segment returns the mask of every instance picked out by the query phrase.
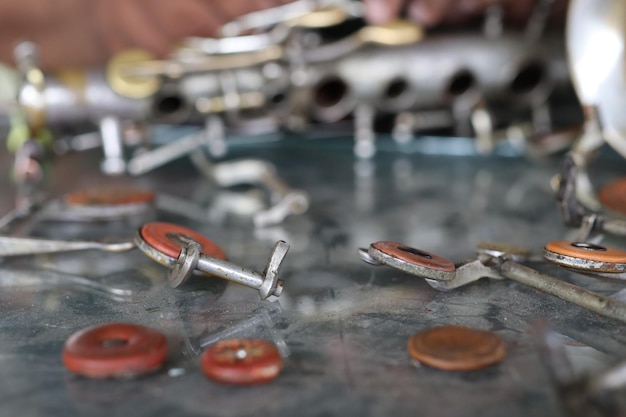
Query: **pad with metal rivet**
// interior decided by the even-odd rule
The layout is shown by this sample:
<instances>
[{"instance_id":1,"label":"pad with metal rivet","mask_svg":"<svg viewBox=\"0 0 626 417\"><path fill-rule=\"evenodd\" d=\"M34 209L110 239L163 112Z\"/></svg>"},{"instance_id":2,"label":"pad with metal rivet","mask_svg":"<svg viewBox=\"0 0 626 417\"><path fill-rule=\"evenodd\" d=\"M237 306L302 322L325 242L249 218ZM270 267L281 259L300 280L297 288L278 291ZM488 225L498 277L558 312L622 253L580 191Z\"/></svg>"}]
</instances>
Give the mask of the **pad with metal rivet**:
<instances>
[{"instance_id":1,"label":"pad with metal rivet","mask_svg":"<svg viewBox=\"0 0 626 417\"><path fill-rule=\"evenodd\" d=\"M544 257L549 261L566 267L595 272L618 273L626 272L626 251L585 242L553 241L547 244L544 250Z\"/></svg>"}]
</instances>

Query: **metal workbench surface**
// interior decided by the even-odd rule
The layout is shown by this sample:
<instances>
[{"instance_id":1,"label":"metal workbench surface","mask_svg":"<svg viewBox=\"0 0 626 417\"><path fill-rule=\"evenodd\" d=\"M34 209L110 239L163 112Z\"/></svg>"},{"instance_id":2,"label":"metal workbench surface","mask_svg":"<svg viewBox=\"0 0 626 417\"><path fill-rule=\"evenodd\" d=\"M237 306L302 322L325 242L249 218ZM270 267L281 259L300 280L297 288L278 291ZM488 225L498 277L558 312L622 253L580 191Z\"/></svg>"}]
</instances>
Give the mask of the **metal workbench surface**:
<instances>
[{"instance_id":1,"label":"metal workbench surface","mask_svg":"<svg viewBox=\"0 0 626 417\"><path fill-rule=\"evenodd\" d=\"M260 301L256 291L217 279L196 277L177 290L168 288L166 269L137 251L117 255L88 252L7 259L0 261L0 415L5 416L228 416L270 415L291 416L563 416L554 385L543 364L531 331L535 318L544 317L560 336L578 371L594 372L626 357L626 332L622 324L509 280L484 280L450 292L438 292L420 279L389 268L366 265L358 258L356 250L378 240L398 241L456 261L472 257L478 240L497 241L527 247L539 253L546 243L566 236L548 180L559 170L559 158L534 162L524 158L438 155L399 151L389 146L370 161L355 161L349 139L303 141L294 139L279 142L235 147L228 158L261 158L273 162L287 183L310 194L310 211L271 228L255 229L248 217L212 214L204 224L160 209L157 219L186 225L220 243L234 263L262 269L274 241L282 238L292 244L281 273L286 289L277 302ZM116 321L144 324L167 334L170 354L163 370L131 380L91 380L71 374L63 365L60 355L65 341L72 333L91 325ZM443 324L458 324L495 332L505 340L508 354L501 364L482 370L469 372L447 372L414 364L407 352L408 337L420 330ZM198 365L200 352L215 341L230 337L252 337L270 340L278 345L286 363L279 378L265 385L249 387L224 386L203 377ZM210 208L219 191L184 160L133 181L162 195L176 196ZM106 181L97 171L98 153L73 154L57 159L49 174L47 187L53 195ZM55 238L131 238L143 219L105 223L38 222L29 229L32 235ZM541 262L535 267L600 293L619 295L625 284L579 275ZM626 174L622 160L609 158L593 166L593 178L600 182ZM13 192L4 170L1 181L2 211L9 210Z\"/></svg>"}]
</instances>

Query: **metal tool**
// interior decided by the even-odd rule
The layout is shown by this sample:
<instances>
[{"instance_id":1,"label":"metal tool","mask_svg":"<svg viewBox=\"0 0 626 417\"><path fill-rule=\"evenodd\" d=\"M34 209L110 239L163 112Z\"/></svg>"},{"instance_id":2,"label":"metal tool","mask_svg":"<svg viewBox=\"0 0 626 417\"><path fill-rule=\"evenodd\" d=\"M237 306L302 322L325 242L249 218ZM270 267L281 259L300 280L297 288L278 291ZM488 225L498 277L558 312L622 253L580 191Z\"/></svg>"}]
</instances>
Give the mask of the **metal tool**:
<instances>
[{"instance_id":1,"label":"metal tool","mask_svg":"<svg viewBox=\"0 0 626 417\"><path fill-rule=\"evenodd\" d=\"M108 243L93 241L71 241L53 240L34 238L29 238L6 236L0 236L0 258L5 257L27 255L33 255L51 253L59 253L86 250L97 250L115 253L133 250L137 246L131 241Z\"/></svg>"},{"instance_id":2,"label":"metal tool","mask_svg":"<svg viewBox=\"0 0 626 417\"><path fill-rule=\"evenodd\" d=\"M438 290L446 291L466 285L485 277L500 279L507 278L532 287L599 314L621 321L626 323L626 304L584 289L517 263L512 259L523 260L522 254L509 255L504 247L500 250L493 244L486 248L478 246L478 259L455 266L452 262L433 254L393 242L377 242L371 244L367 252L368 256L362 256L363 260L371 264L375 260L380 265L385 264L412 274L424 277L429 285ZM365 250L361 249L359 252L360 256Z\"/></svg>"},{"instance_id":3,"label":"metal tool","mask_svg":"<svg viewBox=\"0 0 626 417\"><path fill-rule=\"evenodd\" d=\"M205 131L199 131L183 137L171 143L164 145L152 150L140 154L132 158L128 164L128 172L132 175L136 176L144 174L182 157L191 153L208 144Z\"/></svg>"},{"instance_id":4,"label":"metal tool","mask_svg":"<svg viewBox=\"0 0 626 417\"><path fill-rule=\"evenodd\" d=\"M560 211L566 226L579 228L579 232L575 241L586 242L593 233L607 233L618 236L626 237L626 221L612 218L599 213L593 212L588 209L580 203L577 194L579 170L575 155L570 154L564 159L558 184L557 199Z\"/></svg>"},{"instance_id":5,"label":"metal tool","mask_svg":"<svg viewBox=\"0 0 626 417\"><path fill-rule=\"evenodd\" d=\"M272 301L281 295L284 287L284 281L278 278L280 268L289 248L288 244L283 241L277 241L271 252L267 264L262 273L237 265L233 263L201 254L198 249L197 243L191 241L187 246L186 250L182 251L170 275L170 281L183 281L196 271L222 278L258 290L261 299L268 299Z\"/></svg>"},{"instance_id":6,"label":"metal tool","mask_svg":"<svg viewBox=\"0 0 626 417\"><path fill-rule=\"evenodd\" d=\"M153 260L171 268L168 278L171 286L175 288L181 285L194 273L206 274L228 280L258 290L261 298L273 300L280 296L285 282L277 277L290 245L283 241L277 241L272 250L266 266L262 273L241 266L225 260L225 255L217 256L217 251L215 247L211 248L212 242L192 231L185 231L179 226L161 223L144 225L136 235L135 240L137 247ZM151 225L159 225L159 236L154 235L150 230ZM173 251L164 248L163 243L168 244ZM162 242L163 236L168 242ZM171 231L167 231L167 227L171 227ZM172 255L178 253L177 257Z\"/></svg>"},{"instance_id":7,"label":"metal tool","mask_svg":"<svg viewBox=\"0 0 626 417\"><path fill-rule=\"evenodd\" d=\"M248 159L238 161L221 163L213 166L210 174L220 187L229 187L244 184L260 185L269 191L273 205L266 210L256 213L253 220L256 227L264 227L281 223L289 214L299 215L305 213L309 206L309 199L305 192L293 189L278 175L275 167L271 164L261 160Z\"/></svg>"}]
</instances>

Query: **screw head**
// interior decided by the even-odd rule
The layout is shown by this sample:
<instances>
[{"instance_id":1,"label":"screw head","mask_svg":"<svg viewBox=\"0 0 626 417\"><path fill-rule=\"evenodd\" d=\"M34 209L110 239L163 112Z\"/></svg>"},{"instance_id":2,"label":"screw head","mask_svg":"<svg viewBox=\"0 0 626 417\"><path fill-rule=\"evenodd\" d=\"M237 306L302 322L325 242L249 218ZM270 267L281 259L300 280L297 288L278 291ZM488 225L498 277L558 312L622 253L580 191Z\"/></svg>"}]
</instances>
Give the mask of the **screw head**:
<instances>
[{"instance_id":1,"label":"screw head","mask_svg":"<svg viewBox=\"0 0 626 417\"><path fill-rule=\"evenodd\" d=\"M290 245L284 241L279 241L274 245L266 266L263 272L264 280L263 285L259 288L259 292L262 299L266 299L270 296L279 297L283 290L283 281L278 279L278 275L283 261L286 256L289 249Z\"/></svg>"},{"instance_id":2,"label":"screw head","mask_svg":"<svg viewBox=\"0 0 626 417\"><path fill-rule=\"evenodd\" d=\"M169 272L168 277L168 282L172 288L176 288L183 284L193 273L196 269L201 252L201 245L193 240L186 243L186 245L181 248L181 251L176 263Z\"/></svg>"}]
</instances>

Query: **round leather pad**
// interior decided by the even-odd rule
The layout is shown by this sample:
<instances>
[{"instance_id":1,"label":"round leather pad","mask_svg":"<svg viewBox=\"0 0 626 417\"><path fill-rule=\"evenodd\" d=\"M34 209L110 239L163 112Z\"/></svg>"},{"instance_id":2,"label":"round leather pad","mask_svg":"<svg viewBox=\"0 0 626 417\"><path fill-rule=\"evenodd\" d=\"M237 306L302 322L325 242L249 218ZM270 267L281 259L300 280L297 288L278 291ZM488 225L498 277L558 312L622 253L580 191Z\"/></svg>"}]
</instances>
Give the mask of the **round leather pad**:
<instances>
[{"instance_id":1,"label":"round leather pad","mask_svg":"<svg viewBox=\"0 0 626 417\"><path fill-rule=\"evenodd\" d=\"M409 339L408 348L410 356L421 363L438 369L450 371L468 371L481 369L501 362L507 353L504 341L494 333L460 326L443 326L429 329L417 333Z\"/></svg>"},{"instance_id":2,"label":"round leather pad","mask_svg":"<svg viewBox=\"0 0 626 417\"><path fill-rule=\"evenodd\" d=\"M626 252L618 249L580 242L560 241L552 241L545 246L545 250L559 255L591 261L619 264L626 263Z\"/></svg>"},{"instance_id":3,"label":"round leather pad","mask_svg":"<svg viewBox=\"0 0 626 417\"><path fill-rule=\"evenodd\" d=\"M64 200L67 205L76 206L114 206L144 204L150 204L154 202L155 198L155 194L151 191L143 190L133 186L115 185L104 185L76 191L65 195Z\"/></svg>"},{"instance_id":4,"label":"round leather pad","mask_svg":"<svg viewBox=\"0 0 626 417\"><path fill-rule=\"evenodd\" d=\"M139 234L142 240L148 245L157 251L172 258L177 259L184 243L181 239L188 238L192 239L200 244L201 248L201 253L214 258L226 259L226 255L223 249L212 241L204 236L190 229L175 224L160 222L154 222L143 225L140 229Z\"/></svg>"},{"instance_id":5,"label":"round leather pad","mask_svg":"<svg viewBox=\"0 0 626 417\"><path fill-rule=\"evenodd\" d=\"M161 367L167 357L167 341L163 334L155 330L142 326L123 323L111 323L84 329L74 334L66 341L62 355L63 362L68 369L75 373L92 378L131 377L151 372Z\"/></svg>"},{"instance_id":6,"label":"round leather pad","mask_svg":"<svg viewBox=\"0 0 626 417\"><path fill-rule=\"evenodd\" d=\"M201 369L206 376L214 380L222 383L240 385L249 385L265 383L276 378L282 369L282 359L278 350L274 344L263 340L251 339L233 339L221 341L212 346L201 355Z\"/></svg>"},{"instance_id":7,"label":"round leather pad","mask_svg":"<svg viewBox=\"0 0 626 417\"><path fill-rule=\"evenodd\" d=\"M383 241L379 242L371 243L371 247L381 252L382 253L413 265L444 272L454 272L456 269L454 263L442 257L417 249L399 243L387 241Z\"/></svg>"}]
</instances>

